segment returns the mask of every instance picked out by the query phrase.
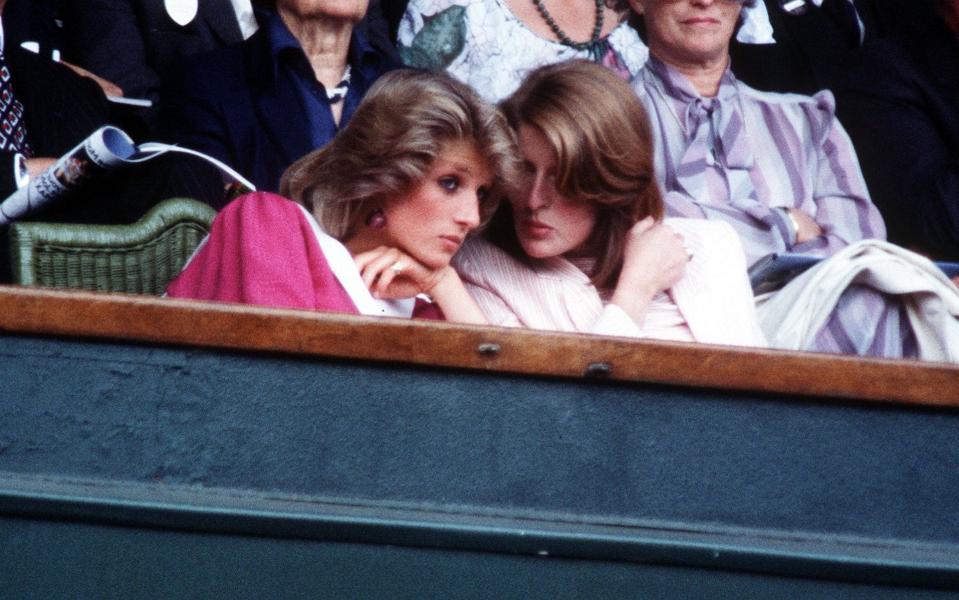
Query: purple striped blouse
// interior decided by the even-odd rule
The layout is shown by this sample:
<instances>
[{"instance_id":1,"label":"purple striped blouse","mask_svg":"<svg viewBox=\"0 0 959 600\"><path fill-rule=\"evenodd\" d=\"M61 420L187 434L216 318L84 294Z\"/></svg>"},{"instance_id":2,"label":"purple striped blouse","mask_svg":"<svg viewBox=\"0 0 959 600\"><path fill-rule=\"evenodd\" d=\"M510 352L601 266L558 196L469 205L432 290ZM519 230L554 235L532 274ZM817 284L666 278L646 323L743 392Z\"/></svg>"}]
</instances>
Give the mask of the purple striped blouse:
<instances>
[{"instance_id":1,"label":"purple striped blouse","mask_svg":"<svg viewBox=\"0 0 959 600\"><path fill-rule=\"evenodd\" d=\"M835 117L832 93L824 91L812 96L759 92L736 80L731 71L725 72L716 99L702 98L684 76L653 56L632 83L648 111L653 131L657 177L664 189L669 216L723 220L733 226L741 238L749 264L768 253L790 251L829 255L852 242L867 238L885 239L885 227L880 214L871 201L851 141ZM822 236L801 244L794 243L785 209L793 206L811 215L824 231ZM690 161L695 144L710 150L704 160Z\"/></svg>"}]
</instances>

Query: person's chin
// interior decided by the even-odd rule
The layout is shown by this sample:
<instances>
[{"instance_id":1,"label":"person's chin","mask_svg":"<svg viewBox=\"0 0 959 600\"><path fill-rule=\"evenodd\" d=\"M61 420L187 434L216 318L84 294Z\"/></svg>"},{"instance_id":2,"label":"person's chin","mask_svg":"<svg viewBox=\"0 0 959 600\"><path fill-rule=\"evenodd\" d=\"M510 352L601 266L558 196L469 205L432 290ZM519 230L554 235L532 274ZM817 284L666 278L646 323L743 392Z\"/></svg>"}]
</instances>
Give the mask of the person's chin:
<instances>
[{"instance_id":1,"label":"person's chin","mask_svg":"<svg viewBox=\"0 0 959 600\"><path fill-rule=\"evenodd\" d=\"M521 245L526 255L532 258L542 260L556 255L549 246L540 242L534 241L521 241Z\"/></svg>"},{"instance_id":2,"label":"person's chin","mask_svg":"<svg viewBox=\"0 0 959 600\"><path fill-rule=\"evenodd\" d=\"M450 265L453 255L446 253L437 253L436 255L419 257L416 259L430 270L434 271L442 269Z\"/></svg>"}]
</instances>

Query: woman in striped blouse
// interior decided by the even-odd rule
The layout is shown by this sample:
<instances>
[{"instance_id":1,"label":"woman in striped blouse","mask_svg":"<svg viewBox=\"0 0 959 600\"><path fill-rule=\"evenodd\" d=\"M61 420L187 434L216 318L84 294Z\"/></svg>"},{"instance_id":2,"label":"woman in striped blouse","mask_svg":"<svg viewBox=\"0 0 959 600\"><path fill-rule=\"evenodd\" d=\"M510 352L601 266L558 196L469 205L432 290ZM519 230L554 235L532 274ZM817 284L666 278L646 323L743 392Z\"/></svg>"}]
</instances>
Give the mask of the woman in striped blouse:
<instances>
[{"instance_id":1,"label":"woman in striped blouse","mask_svg":"<svg viewBox=\"0 0 959 600\"><path fill-rule=\"evenodd\" d=\"M850 139L834 115L834 98L828 90L809 96L759 92L737 80L730 65L729 46L744 9L756 0L629 0L633 10L642 15L651 57L632 85L647 109L656 146L655 176L663 188L668 215L726 223L737 231L750 264L772 253L794 252L828 258L770 296L764 296L758 309L761 325L771 345L778 348L959 362L959 291L929 261L885 242L885 223L870 198Z\"/></svg>"}]
</instances>

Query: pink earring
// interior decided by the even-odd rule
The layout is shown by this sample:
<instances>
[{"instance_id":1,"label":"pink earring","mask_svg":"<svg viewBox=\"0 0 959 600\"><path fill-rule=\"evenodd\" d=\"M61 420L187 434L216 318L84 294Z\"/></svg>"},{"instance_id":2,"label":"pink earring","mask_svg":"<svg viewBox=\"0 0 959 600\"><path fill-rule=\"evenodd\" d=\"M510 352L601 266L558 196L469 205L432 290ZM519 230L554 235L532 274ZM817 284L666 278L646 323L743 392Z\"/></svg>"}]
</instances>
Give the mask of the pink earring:
<instances>
[{"instance_id":1,"label":"pink earring","mask_svg":"<svg viewBox=\"0 0 959 600\"><path fill-rule=\"evenodd\" d=\"M365 224L370 227L376 229L382 229L386 224L386 218L382 209L377 208L370 212L365 221Z\"/></svg>"}]
</instances>

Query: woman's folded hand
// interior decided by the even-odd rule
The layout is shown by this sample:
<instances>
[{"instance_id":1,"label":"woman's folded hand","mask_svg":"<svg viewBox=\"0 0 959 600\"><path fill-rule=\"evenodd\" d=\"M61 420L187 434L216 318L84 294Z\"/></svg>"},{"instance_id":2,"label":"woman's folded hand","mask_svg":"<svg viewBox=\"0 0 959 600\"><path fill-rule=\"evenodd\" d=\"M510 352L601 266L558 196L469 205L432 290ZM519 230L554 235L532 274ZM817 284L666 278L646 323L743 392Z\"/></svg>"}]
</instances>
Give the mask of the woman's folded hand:
<instances>
[{"instance_id":1,"label":"woman's folded hand","mask_svg":"<svg viewBox=\"0 0 959 600\"><path fill-rule=\"evenodd\" d=\"M625 248L623 268L618 280L611 302L617 305L625 311L641 326L645 318L649 303L658 292L669 289L683 276L687 264L691 257L684 246L682 236L667 225L654 221L650 216L636 223L630 230Z\"/></svg>"},{"instance_id":2,"label":"woman's folded hand","mask_svg":"<svg viewBox=\"0 0 959 600\"><path fill-rule=\"evenodd\" d=\"M429 293L451 269L448 265L438 270L431 270L407 254L394 247L381 246L369 251L358 254L354 259L363 281L374 297L384 299L409 298L421 293Z\"/></svg>"},{"instance_id":3,"label":"woman's folded hand","mask_svg":"<svg viewBox=\"0 0 959 600\"><path fill-rule=\"evenodd\" d=\"M410 256L394 247L382 246L355 256L354 260L364 282L374 297L382 299L396 299L413 297L419 294L427 294L439 307L448 321L472 324L487 324L486 319L475 302L469 295L456 271L448 264L432 270Z\"/></svg>"},{"instance_id":4,"label":"woman's folded hand","mask_svg":"<svg viewBox=\"0 0 959 600\"><path fill-rule=\"evenodd\" d=\"M797 229L796 243L801 243L809 241L823 235L823 230L815 220L807 213L799 209L791 207L787 209Z\"/></svg>"},{"instance_id":5,"label":"woman's folded hand","mask_svg":"<svg viewBox=\"0 0 959 600\"><path fill-rule=\"evenodd\" d=\"M691 258L684 245L682 236L667 225L655 222L650 216L637 223L630 229L625 249L623 271L619 280L625 279L633 285L650 290L653 294L670 288L683 276L687 262Z\"/></svg>"}]
</instances>

